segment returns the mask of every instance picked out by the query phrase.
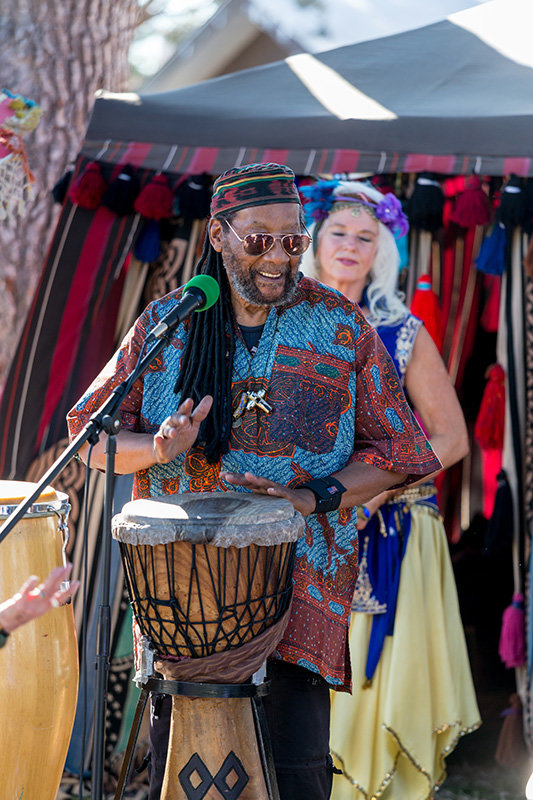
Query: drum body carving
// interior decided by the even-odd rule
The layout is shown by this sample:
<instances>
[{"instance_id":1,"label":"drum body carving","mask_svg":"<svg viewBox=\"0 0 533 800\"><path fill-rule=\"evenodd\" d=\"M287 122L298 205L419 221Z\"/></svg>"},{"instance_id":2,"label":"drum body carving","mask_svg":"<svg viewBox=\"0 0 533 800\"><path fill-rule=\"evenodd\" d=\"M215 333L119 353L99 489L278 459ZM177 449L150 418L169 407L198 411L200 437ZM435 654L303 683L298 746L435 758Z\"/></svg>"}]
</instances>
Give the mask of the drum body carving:
<instances>
[{"instance_id":1,"label":"drum body carving","mask_svg":"<svg viewBox=\"0 0 533 800\"><path fill-rule=\"evenodd\" d=\"M288 617L292 587L292 573L296 542L303 533L304 520L287 501L240 492L173 495L128 503L113 521L113 534L120 543L133 610L141 630L156 651L156 668L167 679L210 684L242 684L248 681L277 644ZM247 697L201 697L174 695L169 751L162 795L163 800L177 800L234 798L240 800L266 800L269 796L258 747L252 704Z\"/></svg>"},{"instance_id":2,"label":"drum body carving","mask_svg":"<svg viewBox=\"0 0 533 800\"><path fill-rule=\"evenodd\" d=\"M78 684L78 658L72 604L49 610L41 617L16 629L0 652L1 673L0 688L0 770L1 796L9 800L28 799L55 800L65 762L75 714ZM4 600L13 595L31 574L46 578L52 569L63 564L63 532L61 528L67 512L66 496L58 494L49 487L0 545L0 599ZM31 483L0 481L0 519L4 520L25 496L35 488Z\"/></svg>"}]
</instances>

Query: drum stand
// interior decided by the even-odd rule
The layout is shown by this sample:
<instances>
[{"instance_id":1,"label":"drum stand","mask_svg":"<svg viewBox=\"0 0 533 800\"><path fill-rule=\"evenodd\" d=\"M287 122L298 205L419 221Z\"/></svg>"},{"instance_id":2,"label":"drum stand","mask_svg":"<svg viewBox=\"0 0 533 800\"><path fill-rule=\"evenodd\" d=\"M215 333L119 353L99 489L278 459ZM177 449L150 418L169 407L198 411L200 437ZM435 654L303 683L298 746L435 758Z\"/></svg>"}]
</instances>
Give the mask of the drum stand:
<instances>
[{"instance_id":1,"label":"drum stand","mask_svg":"<svg viewBox=\"0 0 533 800\"><path fill-rule=\"evenodd\" d=\"M250 699L259 754L268 800L279 800L279 796L270 738L262 699L270 690L270 682L235 684L212 684L187 682L150 677L142 687L125 753L114 800L122 800L143 715L150 692L175 696L216 699L221 698ZM193 800L204 797L213 784L218 789L221 798L228 800L239 800L250 777L237 756L231 751L214 777L196 751L179 772L178 779L187 800ZM231 772L237 778L231 786L226 782ZM193 774L201 778L200 783L192 781Z\"/></svg>"},{"instance_id":2,"label":"drum stand","mask_svg":"<svg viewBox=\"0 0 533 800\"><path fill-rule=\"evenodd\" d=\"M151 348L138 362L128 377L115 388L107 400L102 404L82 430L47 471L36 486L35 490L20 503L0 528L0 543L13 529L34 502L87 442L97 444L101 433L106 433L108 438L106 448L106 473L103 527L104 542L99 604L96 662L96 679L95 686L92 787L91 800L103 800L103 773L105 749L105 724L108 669L109 665L110 621L109 591L111 550L111 526L116 444L115 435L120 431L119 409L134 384L164 347L169 346L174 331L190 312L188 311L176 316L154 339Z\"/></svg>"}]
</instances>

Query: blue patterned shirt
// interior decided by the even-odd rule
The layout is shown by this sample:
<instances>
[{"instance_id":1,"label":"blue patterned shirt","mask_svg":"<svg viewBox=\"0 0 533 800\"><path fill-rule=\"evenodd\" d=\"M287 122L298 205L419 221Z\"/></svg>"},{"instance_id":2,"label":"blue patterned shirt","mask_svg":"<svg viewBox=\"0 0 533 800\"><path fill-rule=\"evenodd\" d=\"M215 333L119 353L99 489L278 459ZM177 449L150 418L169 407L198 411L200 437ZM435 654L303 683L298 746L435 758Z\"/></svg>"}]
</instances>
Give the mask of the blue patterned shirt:
<instances>
[{"instance_id":1,"label":"blue patterned shirt","mask_svg":"<svg viewBox=\"0 0 533 800\"><path fill-rule=\"evenodd\" d=\"M294 300L284 308L270 310L253 360L240 337L236 341L232 390L235 407L244 388L264 389L274 410L269 415L255 409L244 412L241 425L232 429L229 452L216 464L208 464L199 445L181 454L169 464L157 464L135 474L134 498L182 492L223 491L236 488L221 481L220 471L250 472L294 488L312 478L329 476L354 461L362 461L386 470L407 474L412 481L441 467L406 403L396 370L377 334L357 308L342 295L309 278L300 279ZM277 656L315 671L337 688L349 688L350 680L347 635L350 607L357 574L358 554L355 509L307 516L305 536L298 542L291 619L276 652ZM181 400L173 393L187 335L187 323L179 326L172 341L133 388L121 409L122 427L133 431L155 433L166 417L175 411ZM148 333L181 297L179 289L150 304L124 339L118 352L68 415L70 435L75 436L114 387L131 371Z\"/></svg>"}]
</instances>

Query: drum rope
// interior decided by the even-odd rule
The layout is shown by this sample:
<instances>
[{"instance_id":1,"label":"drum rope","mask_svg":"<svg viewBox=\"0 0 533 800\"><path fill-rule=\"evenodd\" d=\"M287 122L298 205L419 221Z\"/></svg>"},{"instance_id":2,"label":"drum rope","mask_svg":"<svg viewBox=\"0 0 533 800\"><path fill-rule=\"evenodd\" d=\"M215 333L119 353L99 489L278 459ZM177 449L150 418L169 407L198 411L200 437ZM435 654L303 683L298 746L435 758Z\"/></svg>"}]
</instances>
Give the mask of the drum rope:
<instances>
[{"instance_id":1,"label":"drum rope","mask_svg":"<svg viewBox=\"0 0 533 800\"><path fill-rule=\"evenodd\" d=\"M178 566L183 555L175 546L183 548L183 541L154 546L121 543L127 588L142 634L148 637L155 649L170 660L205 657L215 652L240 646L281 617L288 607L292 592L292 583L286 577L291 574L295 556L294 543L266 547L220 548L204 544L190 545L190 559L186 591L179 584ZM161 555L161 547L164 551L163 568L158 571L157 560ZM235 576L230 580L230 563Z\"/></svg>"}]
</instances>

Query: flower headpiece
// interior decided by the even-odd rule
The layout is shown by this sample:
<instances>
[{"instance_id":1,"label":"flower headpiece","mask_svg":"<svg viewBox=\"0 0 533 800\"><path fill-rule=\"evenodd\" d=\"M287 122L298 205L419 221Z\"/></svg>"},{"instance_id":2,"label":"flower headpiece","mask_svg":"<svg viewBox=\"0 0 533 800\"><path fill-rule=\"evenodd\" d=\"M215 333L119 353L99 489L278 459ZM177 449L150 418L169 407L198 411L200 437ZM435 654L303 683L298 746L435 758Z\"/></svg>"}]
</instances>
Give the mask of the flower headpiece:
<instances>
[{"instance_id":1,"label":"flower headpiece","mask_svg":"<svg viewBox=\"0 0 533 800\"><path fill-rule=\"evenodd\" d=\"M319 181L311 185L301 186L299 190L306 200L304 207L306 222L308 224L326 219L335 203L354 203L367 207L373 216L391 230L393 234L402 237L408 232L409 224L400 202L393 193L388 193L377 203L365 194L360 192L356 194L344 195L342 182L335 180Z\"/></svg>"}]
</instances>

